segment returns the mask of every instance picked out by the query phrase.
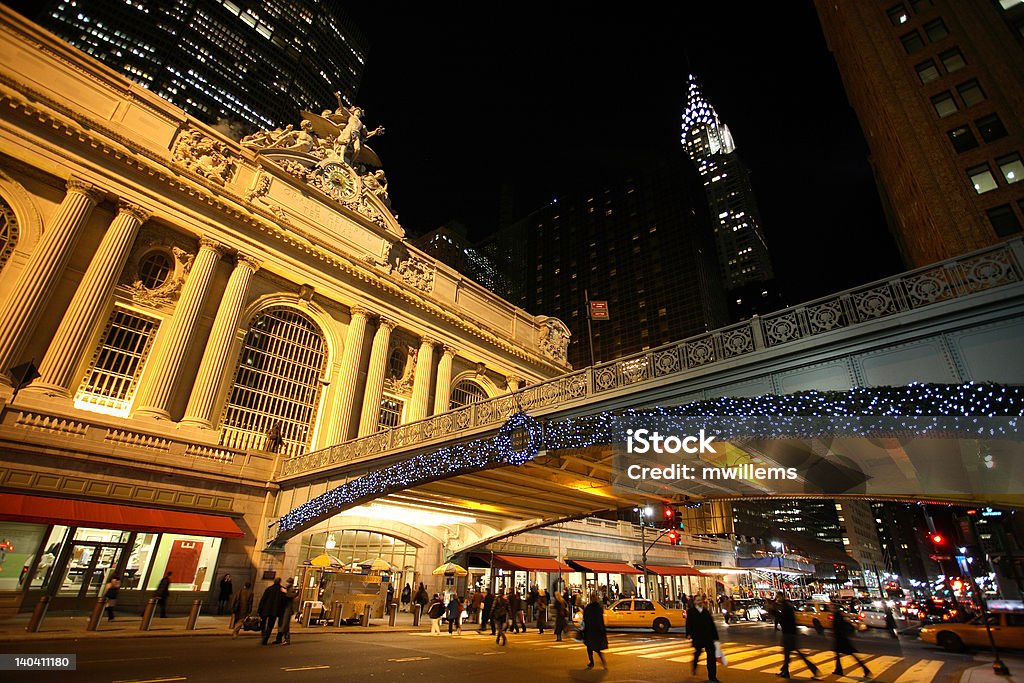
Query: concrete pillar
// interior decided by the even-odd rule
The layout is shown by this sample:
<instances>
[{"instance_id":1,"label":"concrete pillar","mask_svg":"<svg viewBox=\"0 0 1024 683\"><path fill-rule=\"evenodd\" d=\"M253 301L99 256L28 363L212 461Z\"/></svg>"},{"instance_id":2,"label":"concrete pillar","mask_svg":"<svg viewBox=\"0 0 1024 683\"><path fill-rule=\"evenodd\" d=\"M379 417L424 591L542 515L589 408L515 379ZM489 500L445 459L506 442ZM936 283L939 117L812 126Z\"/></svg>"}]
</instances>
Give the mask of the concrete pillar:
<instances>
[{"instance_id":1,"label":"concrete pillar","mask_svg":"<svg viewBox=\"0 0 1024 683\"><path fill-rule=\"evenodd\" d=\"M61 204L47 222L41 237L2 308L3 314L0 318L0 383L10 386L10 380L5 371L18 361L30 334L35 327L59 279L75 249L83 228L92 211L102 198L102 192L91 184L72 177L67 182L67 192Z\"/></svg>"},{"instance_id":2,"label":"concrete pillar","mask_svg":"<svg viewBox=\"0 0 1024 683\"><path fill-rule=\"evenodd\" d=\"M522 388L525 381L524 378L518 376L512 375L506 376L506 383L507 389L510 393L517 391Z\"/></svg>"},{"instance_id":3,"label":"concrete pillar","mask_svg":"<svg viewBox=\"0 0 1024 683\"><path fill-rule=\"evenodd\" d=\"M368 369L358 433L360 437L377 432L380 412L380 405L383 388L383 384L391 331L397 326L395 322L382 316L379 320L378 328L374 337Z\"/></svg>"},{"instance_id":4,"label":"concrete pillar","mask_svg":"<svg viewBox=\"0 0 1024 683\"><path fill-rule=\"evenodd\" d=\"M91 339L91 334L98 319L107 308L117 280L123 269L140 227L149 217L149 212L137 205L121 200L118 207L118 213L108 228L95 255L92 259L39 368L40 376L26 391L69 396L78 379L77 373L80 361Z\"/></svg>"},{"instance_id":5,"label":"concrete pillar","mask_svg":"<svg viewBox=\"0 0 1024 683\"><path fill-rule=\"evenodd\" d=\"M165 333L140 382L135 414L151 417L169 419L168 404L179 377L182 362L191 344L196 323L211 282L214 271L225 249L222 245L205 237L200 239L200 249L184 286L173 317L167 324Z\"/></svg>"},{"instance_id":6,"label":"concrete pillar","mask_svg":"<svg viewBox=\"0 0 1024 683\"><path fill-rule=\"evenodd\" d=\"M334 408L334 419L329 420L327 424L328 433L323 446L330 446L348 440L351 421L356 408L355 401L355 393L362 356L362 351L367 323L372 314L369 310L356 306L350 309L350 321L347 331L340 369L336 382L334 398L331 404Z\"/></svg>"},{"instance_id":7,"label":"concrete pillar","mask_svg":"<svg viewBox=\"0 0 1024 683\"><path fill-rule=\"evenodd\" d=\"M434 374L434 352L437 342L427 337L423 337L418 351L409 416L409 421L416 421L425 418L428 414L430 385Z\"/></svg>"},{"instance_id":8,"label":"concrete pillar","mask_svg":"<svg viewBox=\"0 0 1024 683\"><path fill-rule=\"evenodd\" d=\"M261 266L255 259L240 254L223 294L185 413L182 424L208 428L213 425L213 415L219 389L228 360L232 342L236 333L251 277Z\"/></svg>"},{"instance_id":9,"label":"concrete pillar","mask_svg":"<svg viewBox=\"0 0 1024 683\"><path fill-rule=\"evenodd\" d=\"M452 362L456 352L454 348L444 344L438 367L435 391L434 408L433 414L437 414L447 412L450 404L451 384Z\"/></svg>"}]
</instances>

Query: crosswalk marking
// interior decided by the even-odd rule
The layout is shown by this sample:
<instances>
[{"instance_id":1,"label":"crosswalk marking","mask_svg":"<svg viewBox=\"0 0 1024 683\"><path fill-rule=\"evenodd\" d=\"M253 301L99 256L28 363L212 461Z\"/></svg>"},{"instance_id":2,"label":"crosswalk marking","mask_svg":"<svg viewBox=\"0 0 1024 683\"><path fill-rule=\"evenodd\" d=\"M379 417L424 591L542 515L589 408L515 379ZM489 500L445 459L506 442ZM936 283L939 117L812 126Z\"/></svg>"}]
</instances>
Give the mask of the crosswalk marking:
<instances>
[{"instance_id":1,"label":"crosswalk marking","mask_svg":"<svg viewBox=\"0 0 1024 683\"><path fill-rule=\"evenodd\" d=\"M830 662L834 659L834 653L830 651L824 651L808 655L808 660L822 669ZM790 663L790 673L795 674L806 670L809 668L798 655L791 654Z\"/></svg>"},{"instance_id":2,"label":"crosswalk marking","mask_svg":"<svg viewBox=\"0 0 1024 683\"><path fill-rule=\"evenodd\" d=\"M737 661L762 654L770 649L759 645L745 645L747 646L728 647L724 647L723 651L729 661ZM679 663L688 663L692 661L693 655L693 647L688 647L680 650L679 656L670 657L667 661ZM645 658L660 658L664 653L650 655L641 655Z\"/></svg>"},{"instance_id":3,"label":"crosswalk marking","mask_svg":"<svg viewBox=\"0 0 1024 683\"><path fill-rule=\"evenodd\" d=\"M783 659L783 655L778 653L746 661L736 662L727 656L728 667L744 670L753 670L774 665L781 666Z\"/></svg>"},{"instance_id":4,"label":"crosswalk marking","mask_svg":"<svg viewBox=\"0 0 1024 683\"><path fill-rule=\"evenodd\" d=\"M935 660L924 659L916 662L894 681L894 683L929 683L943 666L943 662L939 660Z\"/></svg>"}]
</instances>

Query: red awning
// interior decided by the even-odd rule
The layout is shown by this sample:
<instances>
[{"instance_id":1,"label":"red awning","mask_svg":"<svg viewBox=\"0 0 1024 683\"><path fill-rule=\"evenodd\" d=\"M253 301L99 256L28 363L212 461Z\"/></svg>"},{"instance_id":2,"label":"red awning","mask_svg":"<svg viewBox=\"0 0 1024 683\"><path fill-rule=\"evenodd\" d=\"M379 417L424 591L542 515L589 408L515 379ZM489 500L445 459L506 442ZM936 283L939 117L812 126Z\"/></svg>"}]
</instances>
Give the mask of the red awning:
<instances>
[{"instance_id":1,"label":"red awning","mask_svg":"<svg viewBox=\"0 0 1024 683\"><path fill-rule=\"evenodd\" d=\"M518 570L552 572L573 572L572 568L552 558L500 555L495 554L494 559L495 563L506 565L511 569Z\"/></svg>"},{"instance_id":2,"label":"red awning","mask_svg":"<svg viewBox=\"0 0 1024 683\"><path fill-rule=\"evenodd\" d=\"M685 566L675 566L647 565L648 571L660 576L706 576L701 572L693 567Z\"/></svg>"},{"instance_id":3,"label":"red awning","mask_svg":"<svg viewBox=\"0 0 1024 683\"><path fill-rule=\"evenodd\" d=\"M18 494L0 493L0 520L47 524L57 524L149 532L166 532L225 538L241 538L246 535L230 517L76 500L43 497Z\"/></svg>"},{"instance_id":4,"label":"red awning","mask_svg":"<svg viewBox=\"0 0 1024 683\"><path fill-rule=\"evenodd\" d=\"M610 562L600 562L590 561L570 560L571 563L580 567L585 571L598 573L619 574L631 574L635 575L644 573L642 571L630 565L624 563Z\"/></svg>"}]
</instances>

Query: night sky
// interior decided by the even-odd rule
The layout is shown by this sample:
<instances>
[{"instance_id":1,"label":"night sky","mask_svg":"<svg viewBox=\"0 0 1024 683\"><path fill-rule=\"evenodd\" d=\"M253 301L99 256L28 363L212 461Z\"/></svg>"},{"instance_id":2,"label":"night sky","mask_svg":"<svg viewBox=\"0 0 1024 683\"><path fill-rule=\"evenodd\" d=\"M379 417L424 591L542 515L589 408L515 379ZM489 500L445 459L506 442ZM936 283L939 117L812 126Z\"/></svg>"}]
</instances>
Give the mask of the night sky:
<instances>
[{"instance_id":1,"label":"night sky","mask_svg":"<svg viewBox=\"0 0 1024 683\"><path fill-rule=\"evenodd\" d=\"M387 134L370 142L383 159L394 209L408 233L421 234L453 219L465 224L475 240L497 229L503 187L513 189L514 217L523 216L594 170L624 176L636 165L678 148L688 72L696 73L708 98L731 130L758 197L766 239L788 303L797 303L903 270L887 230L867 158L867 147L809 0L799 2L677 3L654 9L641 5L601 10L575 2L571 8L481 3L455 9L435 2L396 9L392 3L368 4L348 10L372 43L358 103L366 109L368 126L385 125Z\"/></svg>"}]
</instances>

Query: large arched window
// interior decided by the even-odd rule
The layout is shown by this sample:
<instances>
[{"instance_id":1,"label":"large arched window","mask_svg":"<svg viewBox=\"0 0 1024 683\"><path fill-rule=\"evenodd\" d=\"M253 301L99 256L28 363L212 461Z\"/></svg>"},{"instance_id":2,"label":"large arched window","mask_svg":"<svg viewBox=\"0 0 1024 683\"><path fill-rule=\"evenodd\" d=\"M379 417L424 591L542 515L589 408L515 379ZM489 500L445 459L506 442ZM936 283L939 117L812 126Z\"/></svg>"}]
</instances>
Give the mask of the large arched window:
<instances>
[{"instance_id":1,"label":"large arched window","mask_svg":"<svg viewBox=\"0 0 1024 683\"><path fill-rule=\"evenodd\" d=\"M10 206L0 197L0 268L3 267L16 246L18 235L17 224L14 213Z\"/></svg>"},{"instance_id":2,"label":"large arched window","mask_svg":"<svg viewBox=\"0 0 1024 683\"><path fill-rule=\"evenodd\" d=\"M274 308L264 312L254 320L245 338L235 379L225 410L221 444L237 448L265 448L294 456L304 452L309 443L319 401L320 381L326 357L324 337L317 325L305 314L290 308Z\"/></svg>"},{"instance_id":3,"label":"large arched window","mask_svg":"<svg viewBox=\"0 0 1024 683\"><path fill-rule=\"evenodd\" d=\"M464 406L470 404L480 402L488 398L487 394L482 387L472 381L466 380L462 380L452 388L449 410Z\"/></svg>"}]
</instances>

